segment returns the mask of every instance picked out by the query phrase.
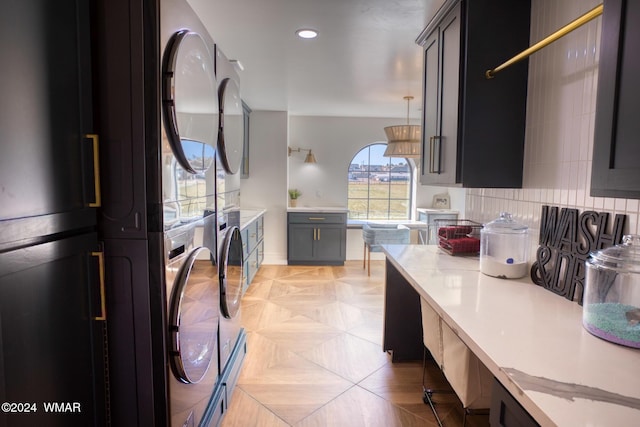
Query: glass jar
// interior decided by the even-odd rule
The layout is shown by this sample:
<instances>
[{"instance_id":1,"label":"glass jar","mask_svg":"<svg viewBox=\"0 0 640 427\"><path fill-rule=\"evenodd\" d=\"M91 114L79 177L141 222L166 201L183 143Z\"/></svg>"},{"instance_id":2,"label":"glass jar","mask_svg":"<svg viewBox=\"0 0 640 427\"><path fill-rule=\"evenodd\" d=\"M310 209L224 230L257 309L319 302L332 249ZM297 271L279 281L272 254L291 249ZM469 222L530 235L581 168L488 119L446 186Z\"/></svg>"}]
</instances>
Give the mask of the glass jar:
<instances>
[{"instance_id":1,"label":"glass jar","mask_svg":"<svg viewBox=\"0 0 640 427\"><path fill-rule=\"evenodd\" d=\"M507 279L511 279L524 277L528 271L529 242L528 227L515 221L510 213L502 212L498 218L488 223L481 229L480 256L480 271L489 276Z\"/></svg>"},{"instance_id":2,"label":"glass jar","mask_svg":"<svg viewBox=\"0 0 640 427\"><path fill-rule=\"evenodd\" d=\"M591 254L585 263L586 267L585 288L583 299L583 325L585 329L594 335L611 342L640 349L640 235L624 235L622 244L611 247Z\"/></svg>"}]
</instances>

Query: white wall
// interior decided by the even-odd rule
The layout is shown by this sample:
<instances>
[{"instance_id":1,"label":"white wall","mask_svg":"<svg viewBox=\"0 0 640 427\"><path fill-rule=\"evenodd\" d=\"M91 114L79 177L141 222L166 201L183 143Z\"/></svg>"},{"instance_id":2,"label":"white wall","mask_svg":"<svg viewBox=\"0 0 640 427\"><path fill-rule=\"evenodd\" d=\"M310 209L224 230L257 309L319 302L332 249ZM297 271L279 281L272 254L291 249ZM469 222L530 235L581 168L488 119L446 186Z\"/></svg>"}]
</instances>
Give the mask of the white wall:
<instances>
[{"instance_id":1,"label":"white wall","mask_svg":"<svg viewBox=\"0 0 640 427\"><path fill-rule=\"evenodd\" d=\"M287 118L285 112L274 113L254 111L251 116L250 127L250 178L242 180L241 202L243 207L262 207L268 209L269 225L265 227L265 264L286 263L286 200L288 188L298 188L304 194L298 201L298 206L326 207L331 206L347 206L347 172L350 161L361 148L375 142L386 141L383 127L399 123L397 118L350 118L291 116ZM430 207L434 194L449 191L452 201L452 208L464 213L465 193L461 188L430 187L417 185L416 207ZM347 244L347 259L362 259L362 247L361 230L349 230ZM317 160L317 164L304 164L305 152L295 152L287 158L287 135L290 146L312 149Z\"/></svg>"},{"instance_id":2,"label":"white wall","mask_svg":"<svg viewBox=\"0 0 640 427\"><path fill-rule=\"evenodd\" d=\"M639 201L632 199L618 199L589 196L590 184L600 42L601 16L530 57L525 148L524 189L471 189L467 191L467 204L466 215L484 222L494 219L500 211L513 212L518 220L531 226L533 246L537 248L537 242L542 204L602 212L627 214L625 233L638 233ZM532 0L531 42L536 42L599 4L601 0Z\"/></svg>"},{"instance_id":3,"label":"white wall","mask_svg":"<svg viewBox=\"0 0 640 427\"><path fill-rule=\"evenodd\" d=\"M303 194L298 202L298 206L347 206L347 172L351 160L360 149L369 144L386 140L383 127L398 123L398 119L358 118L318 117L309 117L291 116L290 121L290 143L292 147L312 148L317 160L317 164L304 164L304 153L293 153L289 160L289 186L300 189Z\"/></svg>"},{"instance_id":4,"label":"white wall","mask_svg":"<svg viewBox=\"0 0 640 427\"><path fill-rule=\"evenodd\" d=\"M287 185L287 125L288 118L286 112L253 111L250 117L250 132L249 179L241 179L241 207L246 208L253 208L266 209L264 220L265 264L286 264L286 221L287 197L286 191Z\"/></svg>"},{"instance_id":5,"label":"white wall","mask_svg":"<svg viewBox=\"0 0 640 427\"><path fill-rule=\"evenodd\" d=\"M299 199L298 206L347 206L347 171L352 157L366 145L377 142L386 142L386 137L383 130L385 126L398 124L399 119L380 118L302 117L293 115L290 119L290 146L312 149L317 159L318 164L304 164L305 152L293 153L289 160L289 186L299 188L304 195ZM452 208L464 212L465 192L463 188L450 188L417 185L415 207L431 207L433 195L448 191L452 196ZM417 169L416 177L420 174Z\"/></svg>"},{"instance_id":6,"label":"white wall","mask_svg":"<svg viewBox=\"0 0 640 427\"><path fill-rule=\"evenodd\" d=\"M382 118L354 118L291 116L289 134L291 147L311 148L317 160L317 164L304 164L305 152L293 153L289 160L289 187L299 188L304 195L298 200L298 206L347 206L347 171L353 156L365 146L377 142L387 142L383 127L399 123L398 119ZM434 187L417 185L413 216L417 207L431 207L433 195L448 191L452 199L452 208L464 213L465 195L464 189L458 188ZM347 244L347 260L362 259L363 253L362 230L352 229L348 231ZM383 258L383 254L373 254L372 259ZM413 177L419 178L419 169Z\"/></svg>"}]
</instances>

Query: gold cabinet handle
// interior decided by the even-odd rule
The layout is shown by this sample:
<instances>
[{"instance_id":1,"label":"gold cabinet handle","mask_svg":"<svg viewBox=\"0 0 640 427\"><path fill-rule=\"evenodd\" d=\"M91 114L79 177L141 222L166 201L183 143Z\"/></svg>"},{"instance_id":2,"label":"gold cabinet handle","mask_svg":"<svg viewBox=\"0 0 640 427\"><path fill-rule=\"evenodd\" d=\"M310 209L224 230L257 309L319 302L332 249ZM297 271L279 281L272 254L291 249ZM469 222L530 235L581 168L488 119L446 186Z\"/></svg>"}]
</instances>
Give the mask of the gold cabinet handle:
<instances>
[{"instance_id":1,"label":"gold cabinet handle","mask_svg":"<svg viewBox=\"0 0 640 427\"><path fill-rule=\"evenodd\" d=\"M105 286L104 259L104 255L103 252L92 252L91 255L98 258L100 287L101 315L94 317L94 320L106 321L106 309Z\"/></svg>"},{"instance_id":2,"label":"gold cabinet handle","mask_svg":"<svg viewBox=\"0 0 640 427\"><path fill-rule=\"evenodd\" d=\"M434 162L433 158L434 148L434 136L429 137L429 173L434 173Z\"/></svg>"},{"instance_id":3,"label":"gold cabinet handle","mask_svg":"<svg viewBox=\"0 0 640 427\"><path fill-rule=\"evenodd\" d=\"M429 169L429 173L441 173L440 162L441 138L440 136L431 136L429 140L430 142L430 156ZM438 146L436 151L436 140L438 145ZM437 154L437 160L436 157L436 152Z\"/></svg>"},{"instance_id":4,"label":"gold cabinet handle","mask_svg":"<svg viewBox=\"0 0 640 427\"><path fill-rule=\"evenodd\" d=\"M94 179L95 198L95 202L90 202L89 207L101 207L101 191L100 180L99 157L99 138L97 134L86 134L85 137L92 140L93 147Z\"/></svg>"},{"instance_id":5,"label":"gold cabinet handle","mask_svg":"<svg viewBox=\"0 0 640 427\"><path fill-rule=\"evenodd\" d=\"M323 217L308 217L309 220L316 221L323 221L326 219Z\"/></svg>"},{"instance_id":6,"label":"gold cabinet handle","mask_svg":"<svg viewBox=\"0 0 640 427\"><path fill-rule=\"evenodd\" d=\"M320 240L321 239L320 235L321 229L318 228L317 231L317 240Z\"/></svg>"},{"instance_id":7,"label":"gold cabinet handle","mask_svg":"<svg viewBox=\"0 0 640 427\"><path fill-rule=\"evenodd\" d=\"M313 239L314 241L318 239L316 239L316 234L317 230L315 227L313 230Z\"/></svg>"}]
</instances>

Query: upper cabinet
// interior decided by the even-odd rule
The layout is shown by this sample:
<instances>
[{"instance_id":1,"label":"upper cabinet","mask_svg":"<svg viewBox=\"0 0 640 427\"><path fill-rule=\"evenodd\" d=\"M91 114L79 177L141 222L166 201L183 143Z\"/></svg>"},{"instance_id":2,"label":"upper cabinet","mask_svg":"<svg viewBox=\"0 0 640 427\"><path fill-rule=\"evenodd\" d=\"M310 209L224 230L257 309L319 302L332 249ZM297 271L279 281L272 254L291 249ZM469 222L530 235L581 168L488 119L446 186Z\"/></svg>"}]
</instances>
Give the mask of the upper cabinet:
<instances>
[{"instance_id":1,"label":"upper cabinet","mask_svg":"<svg viewBox=\"0 0 640 427\"><path fill-rule=\"evenodd\" d=\"M640 84L637 79L640 68L640 56L636 53L640 43L640 27L636 24L640 19L640 3L626 0L607 0L604 4L598 78L598 88L591 186L591 196L597 196L640 199L640 145L637 141L640 130L640 122L637 117L637 113L640 108Z\"/></svg>"},{"instance_id":2,"label":"upper cabinet","mask_svg":"<svg viewBox=\"0 0 640 427\"><path fill-rule=\"evenodd\" d=\"M91 1L72 0L53 2L45 0L33 0L13 4L0 15L1 32L0 47L4 64L0 88L3 98L0 108L0 206L0 220L35 218L38 224L45 215L61 215L54 221L56 226L73 225L79 215L93 218L89 221L95 224L95 209L91 208L99 202L99 188L95 185L98 171L93 155L98 142L93 124L92 65L90 14ZM31 232L34 226L23 225L22 232Z\"/></svg>"},{"instance_id":3,"label":"upper cabinet","mask_svg":"<svg viewBox=\"0 0 640 427\"><path fill-rule=\"evenodd\" d=\"M421 179L421 184L460 184L465 187L519 188L522 184L528 67L528 61L521 61L490 80L484 74L529 46L530 1L494 0L447 0L416 40L424 49L424 62Z\"/></svg>"}]
</instances>

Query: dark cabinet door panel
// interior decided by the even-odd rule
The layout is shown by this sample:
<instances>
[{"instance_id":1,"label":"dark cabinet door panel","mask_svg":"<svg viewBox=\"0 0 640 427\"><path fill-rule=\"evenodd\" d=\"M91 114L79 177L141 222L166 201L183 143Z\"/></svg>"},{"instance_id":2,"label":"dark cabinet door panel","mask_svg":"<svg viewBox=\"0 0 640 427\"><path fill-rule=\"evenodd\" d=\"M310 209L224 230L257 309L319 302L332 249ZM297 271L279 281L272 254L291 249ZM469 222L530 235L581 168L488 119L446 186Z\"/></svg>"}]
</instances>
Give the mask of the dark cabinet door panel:
<instances>
[{"instance_id":1,"label":"dark cabinet door panel","mask_svg":"<svg viewBox=\"0 0 640 427\"><path fill-rule=\"evenodd\" d=\"M98 261L90 255L96 248L96 234L83 235L8 252L0 254L0 402L28 402L36 405L37 412L28 414L0 413L0 425L21 426L45 425L50 426L82 426L105 425L104 340L104 322L93 318L101 315ZM68 412L46 412L45 402L66 402L71 405Z\"/></svg>"},{"instance_id":2,"label":"dark cabinet door panel","mask_svg":"<svg viewBox=\"0 0 640 427\"><path fill-rule=\"evenodd\" d=\"M640 122L637 117L640 106L640 86L637 77L640 72L640 56L636 53L640 42L640 28L636 24L640 18L640 3L623 0L611 0L604 3L604 9L600 52L598 90L592 169L591 196L630 198L640 198L640 145L637 138L640 133Z\"/></svg>"},{"instance_id":3,"label":"dark cabinet door panel","mask_svg":"<svg viewBox=\"0 0 640 427\"><path fill-rule=\"evenodd\" d=\"M295 225L289 225L289 254L288 258L291 260L302 261L309 261L314 260L314 248L316 227L312 225L297 224Z\"/></svg>"},{"instance_id":4,"label":"dark cabinet door panel","mask_svg":"<svg viewBox=\"0 0 640 427\"><path fill-rule=\"evenodd\" d=\"M0 50L3 56L3 74L0 84L3 101L0 105L0 181L2 185L0 193L0 220L57 213L83 208L96 198L93 182L93 141L84 135L92 132L91 73L89 21L89 2L85 0L26 0L13 3L0 14Z\"/></svg>"},{"instance_id":5,"label":"dark cabinet door panel","mask_svg":"<svg viewBox=\"0 0 640 427\"><path fill-rule=\"evenodd\" d=\"M346 231L344 226L340 225L323 225L322 227L318 227L316 232L315 253L315 258L320 261L333 261L340 260L344 261L345 257L344 249L346 246L345 242L346 236Z\"/></svg>"}]
</instances>

